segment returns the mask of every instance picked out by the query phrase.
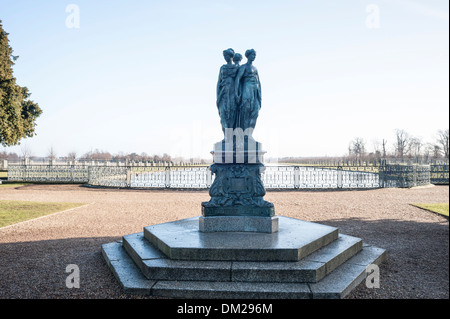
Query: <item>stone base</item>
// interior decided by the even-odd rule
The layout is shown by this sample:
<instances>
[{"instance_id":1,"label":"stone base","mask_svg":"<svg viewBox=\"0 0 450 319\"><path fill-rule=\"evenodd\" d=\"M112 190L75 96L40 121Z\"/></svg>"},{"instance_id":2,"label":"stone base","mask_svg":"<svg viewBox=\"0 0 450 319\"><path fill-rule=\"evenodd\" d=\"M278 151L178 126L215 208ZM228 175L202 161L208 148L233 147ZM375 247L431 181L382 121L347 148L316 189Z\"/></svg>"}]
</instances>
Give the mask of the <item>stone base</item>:
<instances>
[{"instance_id":1,"label":"stone base","mask_svg":"<svg viewBox=\"0 0 450 319\"><path fill-rule=\"evenodd\" d=\"M245 206L241 206L209 207L202 204L202 216L209 217L216 217L220 216L229 217L239 217L237 216L244 217L274 217L275 213L274 207L263 207Z\"/></svg>"},{"instance_id":2,"label":"stone base","mask_svg":"<svg viewBox=\"0 0 450 319\"><path fill-rule=\"evenodd\" d=\"M216 176L209 190L210 200L202 203L202 212L203 216L249 216L272 217L274 214L274 205L262 199L266 193L261 178L261 174L264 170L264 165L260 164L214 164L210 166L211 172Z\"/></svg>"},{"instance_id":3,"label":"stone base","mask_svg":"<svg viewBox=\"0 0 450 319\"><path fill-rule=\"evenodd\" d=\"M251 232L270 233L274 233L278 231L278 217L260 217L238 216L219 216L215 217L199 217L199 228L200 232Z\"/></svg>"},{"instance_id":4,"label":"stone base","mask_svg":"<svg viewBox=\"0 0 450 319\"><path fill-rule=\"evenodd\" d=\"M236 142L236 140L231 139L229 140L233 142L228 143L224 140L220 142L214 144L214 149L211 153L213 156L213 160L215 164L262 164L264 161L264 156L266 152L262 150L262 144L256 141L252 138L250 138L250 142L241 140L240 142Z\"/></svg>"},{"instance_id":5,"label":"stone base","mask_svg":"<svg viewBox=\"0 0 450 319\"><path fill-rule=\"evenodd\" d=\"M385 260L385 250L364 244L361 239L341 234L333 227L279 216L279 231L274 233L217 232L203 233L199 231L199 217L145 227L143 232L124 236L121 242L114 242L102 245L102 255L126 294L140 294L172 298L235 298L240 299L299 298L344 298L354 288L366 278L368 267L374 264L378 265Z\"/></svg>"}]
</instances>

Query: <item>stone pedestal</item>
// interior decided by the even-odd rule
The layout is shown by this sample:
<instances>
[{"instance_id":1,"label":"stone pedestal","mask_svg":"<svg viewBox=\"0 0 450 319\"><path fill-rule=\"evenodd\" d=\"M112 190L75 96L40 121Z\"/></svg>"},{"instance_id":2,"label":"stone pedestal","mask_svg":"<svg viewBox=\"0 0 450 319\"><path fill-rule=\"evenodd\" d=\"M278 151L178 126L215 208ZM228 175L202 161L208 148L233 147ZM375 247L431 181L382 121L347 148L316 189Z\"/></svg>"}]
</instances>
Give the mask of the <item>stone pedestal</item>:
<instances>
[{"instance_id":1,"label":"stone pedestal","mask_svg":"<svg viewBox=\"0 0 450 319\"><path fill-rule=\"evenodd\" d=\"M279 216L279 231L271 233L251 232L200 232L199 225L205 225L201 217L197 217L144 227L142 232L123 236L122 241L102 245L103 256L125 293L140 294L171 298L234 298L238 299L293 298L342 298L367 277L366 268L374 264L380 264L385 258L385 250L376 247L365 245L361 239L339 233L337 228L287 217Z\"/></svg>"},{"instance_id":2,"label":"stone pedestal","mask_svg":"<svg viewBox=\"0 0 450 319\"><path fill-rule=\"evenodd\" d=\"M274 217L275 213L273 204L264 200L265 190L261 177L264 170L263 159L264 153L261 143L257 142L251 137L245 136L245 138L230 138L231 143L224 141L215 144L213 153L214 163L210 168L215 177L214 181L210 188L209 193L211 197L210 201L202 203L202 217L199 226L202 232L230 231L257 232L269 233L278 231L278 219Z\"/></svg>"},{"instance_id":3,"label":"stone pedestal","mask_svg":"<svg viewBox=\"0 0 450 319\"><path fill-rule=\"evenodd\" d=\"M211 153L213 156L213 160L215 164L263 164L263 157L266 152L262 148L262 144L256 141L251 137L244 136L246 138L230 138L214 144L214 149Z\"/></svg>"},{"instance_id":4,"label":"stone pedestal","mask_svg":"<svg viewBox=\"0 0 450 319\"><path fill-rule=\"evenodd\" d=\"M199 218L199 232L250 232L273 233L278 231L278 217L264 217L242 216L219 216L203 217L203 216Z\"/></svg>"},{"instance_id":5,"label":"stone pedestal","mask_svg":"<svg viewBox=\"0 0 450 319\"><path fill-rule=\"evenodd\" d=\"M385 250L376 247L365 245L361 239L339 233L338 228L281 216L275 216L274 204L264 200L265 190L261 178L264 169L262 148L260 143L239 142L234 139L231 145L222 142L215 144L214 163L210 168L216 178L210 188L210 200L201 204L202 216L144 227L143 232L123 236L121 243L114 242L102 246L103 256L125 292L172 298L234 298L239 299L262 298L342 298L367 277L367 267L380 264L385 258Z\"/></svg>"}]
</instances>

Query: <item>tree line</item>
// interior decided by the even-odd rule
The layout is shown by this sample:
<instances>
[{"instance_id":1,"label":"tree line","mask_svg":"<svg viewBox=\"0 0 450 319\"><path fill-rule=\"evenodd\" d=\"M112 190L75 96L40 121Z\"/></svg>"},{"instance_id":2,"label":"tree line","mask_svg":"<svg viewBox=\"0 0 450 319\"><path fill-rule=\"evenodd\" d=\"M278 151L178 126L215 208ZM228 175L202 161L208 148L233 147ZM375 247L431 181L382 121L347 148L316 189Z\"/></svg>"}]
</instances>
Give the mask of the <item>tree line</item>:
<instances>
[{"instance_id":1,"label":"tree line","mask_svg":"<svg viewBox=\"0 0 450 319\"><path fill-rule=\"evenodd\" d=\"M396 129L393 142L386 139L376 140L370 146L364 138L358 137L352 139L349 143L348 149L345 155L329 157L287 157L278 159L278 163L301 164L330 165L351 165L368 164L395 163L403 163L407 162L418 163L424 163L448 162L449 158L449 129L437 131L433 142L426 142L421 138L413 135L402 129Z\"/></svg>"},{"instance_id":2,"label":"tree line","mask_svg":"<svg viewBox=\"0 0 450 319\"><path fill-rule=\"evenodd\" d=\"M406 161L421 162L427 162L440 159L448 160L449 156L449 129L443 130L438 130L434 141L430 142L426 142L421 138L413 135L402 129L396 129L394 141L390 142L385 139L374 141L372 150L368 151L366 141L362 138L358 137L354 139L349 143L348 154L348 158L359 161L388 160L388 159L395 160L402 162Z\"/></svg>"},{"instance_id":3,"label":"tree line","mask_svg":"<svg viewBox=\"0 0 450 319\"><path fill-rule=\"evenodd\" d=\"M143 152L139 154L134 152L125 154L127 153L120 152L113 154L107 151L97 149L89 151L83 154L79 155L75 152L70 152L63 155L58 155L54 147L50 147L46 155L42 157L34 156L28 146L23 146L21 149L20 154L13 152L7 152L6 150L0 151L0 160L7 160L11 162L18 162L25 159L29 159L36 162L44 162L53 161L66 162L99 161L124 162L128 161L139 162L148 162L159 163L163 162L168 163L199 163L203 164L205 163L204 159L198 158L192 158L174 157L164 152L163 155L154 154L153 156Z\"/></svg>"}]
</instances>

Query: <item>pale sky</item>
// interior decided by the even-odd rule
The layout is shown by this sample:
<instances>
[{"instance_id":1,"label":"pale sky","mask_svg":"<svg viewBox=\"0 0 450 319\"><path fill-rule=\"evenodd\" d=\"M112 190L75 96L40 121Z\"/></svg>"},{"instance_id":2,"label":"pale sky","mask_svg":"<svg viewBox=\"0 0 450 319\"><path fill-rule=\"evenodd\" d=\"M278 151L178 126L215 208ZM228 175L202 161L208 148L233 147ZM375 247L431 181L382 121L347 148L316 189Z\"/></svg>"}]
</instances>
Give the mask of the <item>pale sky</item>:
<instances>
[{"instance_id":1,"label":"pale sky","mask_svg":"<svg viewBox=\"0 0 450 319\"><path fill-rule=\"evenodd\" d=\"M36 136L21 141L36 156L46 156L52 147L59 157L74 151L80 156L91 150L98 149L114 153L145 152L150 155L168 153L173 156L209 158L214 143L223 138L216 106L216 87L219 68L224 63L222 51L230 47L242 54L251 47L258 53L254 64L258 69L262 87L262 106L254 135L263 145L268 157L301 156L345 156L351 140L359 136L367 142L367 151L372 151L374 140L387 139L390 146L394 143L395 129L403 129L427 142L433 141L438 130L449 128L449 0L381 0L211 1L186 1L12 0L0 0L0 16L15 54L20 56L14 67L14 74L20 85L28 87L34 99L44 111L37 123ZM3 149L21 154L21 145ZM79 26L75 17L74 7L79 10Z\"/></svg>"}]
</instances>

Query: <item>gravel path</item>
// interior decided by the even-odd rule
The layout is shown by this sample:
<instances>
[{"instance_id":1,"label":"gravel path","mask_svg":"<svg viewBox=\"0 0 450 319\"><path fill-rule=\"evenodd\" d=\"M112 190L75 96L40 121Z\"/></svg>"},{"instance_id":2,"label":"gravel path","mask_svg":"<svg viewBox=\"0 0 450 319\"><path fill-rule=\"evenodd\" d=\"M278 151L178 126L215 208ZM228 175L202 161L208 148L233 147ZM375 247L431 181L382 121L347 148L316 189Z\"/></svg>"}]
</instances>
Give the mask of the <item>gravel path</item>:
<instances>
[{"instance_id":1,"label":"gravel path","mask_svg":"<svg viewBox=\"0 0 450 319\"><path fill-rule=\"evenodd\" d=\"M138 296L124 295L101 255L101 244L119 240L124 235L142 231L143 226L166 222L200 215L200 203L209 199L207 191L124 190L91 188L75 185L29 185L21 187L0 189L0 200L54 201L76 202L88 204L78 208L9 226L0 229L0 298L142 298ZM341 233L362 238L367 243L387 249L387 260L380 268L380 289L367 289L363 283L347 297L351 299L392 298L449 298L449 224L448 219L412 206L408 203L433 203L449 201L449 186L436 186L431 187L408 189L386 189L351 191L269 191L264 199L274 203L276 214L292 217L338 227ZM80 270L80 288L68 289L64 283L68 275L65 271L68 264L77 264Z\"/></svg>"}]
</instances>

